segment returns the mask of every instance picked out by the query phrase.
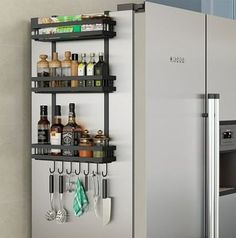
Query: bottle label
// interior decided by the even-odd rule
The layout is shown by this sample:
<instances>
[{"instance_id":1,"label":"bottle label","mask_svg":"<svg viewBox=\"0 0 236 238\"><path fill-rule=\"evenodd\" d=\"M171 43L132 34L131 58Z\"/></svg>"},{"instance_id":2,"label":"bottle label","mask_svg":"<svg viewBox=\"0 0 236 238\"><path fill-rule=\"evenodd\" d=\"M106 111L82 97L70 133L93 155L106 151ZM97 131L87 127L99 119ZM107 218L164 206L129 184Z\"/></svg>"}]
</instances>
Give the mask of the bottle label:
<instances>
[{"instance_id":1,"label":"bottle label","mask_svg":"<svg viewBox=\"0 0 236 238\"><path fill-rule=\"evenodd\" d=\"M62 138L63 142L63 145L66 146L74 146L78 145L78 132L63 132ZM68 156L78 155L77 154L77 152L72 150L63 150L63 155Z\"/></svg>"},{"instance_id":2,"label":"bottle label","mask_svg":"<svg viewBox=\"0 0 236 238\"><path fill-rule=\"evenodd\" d=\"M87 65L87 75L90 76L94 76L94 65L95 64L91 63Z\"/></svg>"},{"instance_id":3,"label":"bottle label","mask_svg":"<svg viewBox=\"0 0 236 238\"><path fill-rule=\"evenodd\" d=\"M56 132L52 131L50 135L51 145L61 145L61 133ZM51 149L51 152L54 153L59 153L62 151L59 149Z\"/></svg>"},{"instance_id":4,"label":"bottle label","mask_svg":"<svg viewBox=\"0 0 236 238\"><path fill-rule=\"evenodd\" d=\"M49 142L49 130L47 129L38 129L38 143L43 144L48 144Z\"/></svg>"},{"instance_id":5,"label":"bottle label","mask_svg":"<svg viewBox=\"0 0 236 238\"><path fill-rule=\"evenodd\" d=\"M85 65L83 64L79 64L78 69L78 76L85 76Z\"/></svg>"}]
</instances>

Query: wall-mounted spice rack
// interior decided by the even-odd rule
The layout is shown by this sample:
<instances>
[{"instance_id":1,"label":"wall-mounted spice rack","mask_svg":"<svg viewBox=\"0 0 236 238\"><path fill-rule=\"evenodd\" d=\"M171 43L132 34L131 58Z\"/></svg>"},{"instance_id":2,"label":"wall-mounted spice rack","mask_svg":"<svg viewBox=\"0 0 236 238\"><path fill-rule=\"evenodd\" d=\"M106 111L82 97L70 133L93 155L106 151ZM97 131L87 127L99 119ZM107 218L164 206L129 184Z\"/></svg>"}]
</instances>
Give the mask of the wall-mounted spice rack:
<instances>
[{"instance_id":1,"label":"wall-mounted spice rack","mask_svg":"<svg viewBox=\"0 0 236 238\"><path fill-rule=\"evenodd\" d=\"M57 42L64 41L87 40L104 39L104 61L108 66L104 76L85 76L53 77L31 77L31 91L35 93L40 93L44 94L47 93L52 95L51 99L52 115L52 119L55 115L55 110L57 95L61 93L65 94L70 93L104 93L104 133L109 139L109 94L117 90L114 84L116 77L109 74L109 40L117 35L114 31L115 21L109 18L101 19L87 19L79 21L44 24L38 24L38 18L33 18L31 21L31 28L32 32L31 37L33 40L45 42L51 42L51 53L56 52ZM104 147L92 146L88 148L77 146L56 146L50 145L32 144L32 159L47 161L53 161L86 163L107 164L116 161L114 154L117 146L111 146L108 141ZM98 158L94 157L90 158L86 158L77 156L58 156L47 154L39 154L39 148L49 150L54 148L61 149L69 149L75 151L85 150L96 151L104 151L104 157ZM45 28L78 25L82 26L88 24L102 24L104 29L97 31L75 32L67 33L45 34L39 34L39 30ZM69 81L74 80L87 82L89 80L94 82L100 79L101 83L99 87L95 85L88 88L84 82L85 87L74 87L41 87L45 81L51 82L54 81Z\"/></svg>"}]
</instances>

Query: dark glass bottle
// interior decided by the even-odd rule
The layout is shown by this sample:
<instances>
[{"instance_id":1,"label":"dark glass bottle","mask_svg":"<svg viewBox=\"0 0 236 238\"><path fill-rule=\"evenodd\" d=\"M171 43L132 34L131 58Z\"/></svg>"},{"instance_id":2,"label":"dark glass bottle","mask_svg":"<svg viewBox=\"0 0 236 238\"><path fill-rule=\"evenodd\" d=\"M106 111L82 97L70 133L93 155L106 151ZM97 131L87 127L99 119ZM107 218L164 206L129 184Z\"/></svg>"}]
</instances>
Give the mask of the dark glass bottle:
<instances>
[{"instance_id":1,"label":"dark glass bottle","mask_svg":"<svg viewBox=\"0 0 236 238\"><path fill-rule=\"evenodd\" d=\"M95 75L99 76L100 75L106 75L107 73L107 65L104 61L103 53L101 51L99 54L99 60L95 65L95 70L94 68L95 72Z\"/></svg>"},{"instance_id":2,"label":"dark glass bottle","mask_svg":"<svg viewBox=\"0 0 236 238\"><path fill-rule=\"evenodd\" d=\"M69 113L68 124L63 128L62 141L64 146L75 146L79 145L82 129L81 128L76 122L75 108L75 104L74 103L70 103L69 106ZM65 150L64 148L63 153L63 155L66 156L76 156L78 155L78 151L75 151L67 149Z\"/></svg>"},{"instance_id":3,"label":"dark glass bottle","mask_svg":"<svg viewBox=\"0 0 236 238\"><path fill-rule=\"evenodd\" d=\"M50 142L50 135L49 137L50 129L50 122L49 122L47 117L48 115L48 107L44 105L41 105L40 108L40 120L38 122L38 143L41 144L49 144ZM39 149L38 152L40 154L48 154L48 149Z\"/></svg>"},{"instance_id":4,"label":"dark glass bottle","mask_svg":"<svg viewBox=\"0 0 236 238\"><path fill-rule=\"evenodd\" d=\"M63 126L61 122L61 106L59 105L58 104L55 108L55 115L53 121L53 125L51 126L50 137L51 145L62 145L62 136ZM51 155L61 155L61 149L51 149Z\"/></svg>"},{"instance_id":5,"label":"dark glass bottle","mask_svg":"<svg viewBox=\"0 0 236 238\"><path fill-rule=\"evenodd\" d=\"M96 76L100 76L107 75L108 73L108 67L106 63L104 61L103 57L103 53L99 53L99 61L95 64L94 68L95 74ZM95 80L95 85L96 87L100 87L104 85L102 85L102 80Z\"/></svg>"}]
</instances>

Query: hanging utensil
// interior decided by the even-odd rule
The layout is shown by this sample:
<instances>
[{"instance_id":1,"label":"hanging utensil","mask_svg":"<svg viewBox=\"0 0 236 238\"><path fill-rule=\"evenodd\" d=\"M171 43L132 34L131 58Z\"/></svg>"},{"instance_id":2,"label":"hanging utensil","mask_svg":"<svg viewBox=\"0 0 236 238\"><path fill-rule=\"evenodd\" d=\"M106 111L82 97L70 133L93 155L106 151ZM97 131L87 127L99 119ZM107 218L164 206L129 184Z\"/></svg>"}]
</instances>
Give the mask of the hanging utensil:
<instances>
[{"instance_id":1,"label":"hanging utensil","mask_svg":"<svg viewBox=\"0 0 236 238\"><path fill-rule=\"evenodd\" d=\"M45 216L46 220L51 221L55 220L56 216L56 212L54 206L54 175L49 175L49 186L50 202L50 209L46 214Z\"/></svg>"},{"instance_id":2,"label":"hanging utensil","mask_svg":"<svg viewBox=\"0 0 236 238\"><path fill-rule=\"evenodd\" d=\"M99 210L99 204L100 196L99 189L100 191L99 186L99 176L100 175L93 173L92 177L93 181L94 193L93 197L94 205L94 211L97 218L98 218L102 217L98 214L100 213Z\"/></svg>"},{"instance_id":3,"label":"hanging utensil","mask_svg":"<svg viewBox=\"0 0 236 238\"><path fill-rule=\"evenodd\" d=\"M63 203L63 197L64 181L63 181L64 179L62 175L60 175L59 178L59 205L60 207L57 213L56 218L57 222L60 223L65 223L67 220L67 212L64 208Z\"/></svg>"},{"instance_id":4,"label":"hanging utensil","mask_svg":"<svg viewBox=\"0 0 236 238\"><path fill-rule=\"evenodd\" d=\"M110 222L111 218L111 198L108 198L107 193L108 195L107 186L108 188L107 181L108 183L107 179L103 179L102 182L102 188L103 192L102 190L103 207L103 224L104 226L108 224Z\"/></svg>"}]
</instances>

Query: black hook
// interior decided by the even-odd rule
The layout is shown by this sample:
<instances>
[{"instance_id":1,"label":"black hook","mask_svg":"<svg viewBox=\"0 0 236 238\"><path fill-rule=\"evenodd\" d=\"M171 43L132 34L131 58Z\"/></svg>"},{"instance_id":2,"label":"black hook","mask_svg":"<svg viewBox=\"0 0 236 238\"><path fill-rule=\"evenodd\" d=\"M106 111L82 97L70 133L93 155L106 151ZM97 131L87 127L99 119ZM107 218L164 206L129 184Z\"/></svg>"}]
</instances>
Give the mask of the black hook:
<instances>
[{"instance_id":1,"label":"black hook","mask_svg":"<svg viewBox=\"0 0 236 238\"><path fill-rule=\"evenodd\" d=\"M79 175L81 172L81 163L79 161L79 172L77 172L76 168L75 171L74 171L76 175Z\"/></svg>"},{"instance_id":2,"label":"black hook","mask_svg":"<svg viewBox=\"0 0 236 238\"><path fill-rule=\"evenodd\" d=\"M102 172L102 176L105 177L108 175L108 164L106 164L106 173Z\"/></svg>"},{"instance_id":3,"label":"black hook","mask_svg":"<svg viewBox=\"0 0 236 238\"><path fill-rule=\"evenodd\" d=\"M58 167L58 172L59 174L63 174L64 170L64 162L62 162L62 170L60 171Z\"/></svg>"},{"instance_id":4,"label":"black hook","mask_svg":"<svg viewBox=\"0 0 236 238\"><path fill-rule=\"evenodd\" d=\"M70 171L67 170L69 169L66 169L66 173L69 175L72 174L72 162L70 162Z\"/></svg>"},{"instance_id":5,"label":"black hook","mask_svg":"<svg viewBox=\"0 0 236 238\"><path fill-rule=\"evenodd\" d=\"M89 169L90 171L89 162L88 165L88 169L86 173L84 169L84 175L87 176L89 175Z\"/></svg>"},{"instance_id":6,"label":"black hook","mask_svg":"<svg viewBox=\"0 0 236 238\"><path fill-rule=\"evenodd\" d=\"M96 167L97 165L96 170L96 174L93 170L93 175L98 175L99 173L98 169L99 171L99 166L97 162Z\"/></svg>"},{"instance_id":7,"label":"black hook","mask_svg":"<svg viewBox=\"0 0 236 238\"><path fill-rule=\"evenodd\" d=\"M50 174L51 173L55 173L56 167L56 162L54 160L54 169L52 171L50 167L49 169Z\"/></svg>"}]
</instances>

